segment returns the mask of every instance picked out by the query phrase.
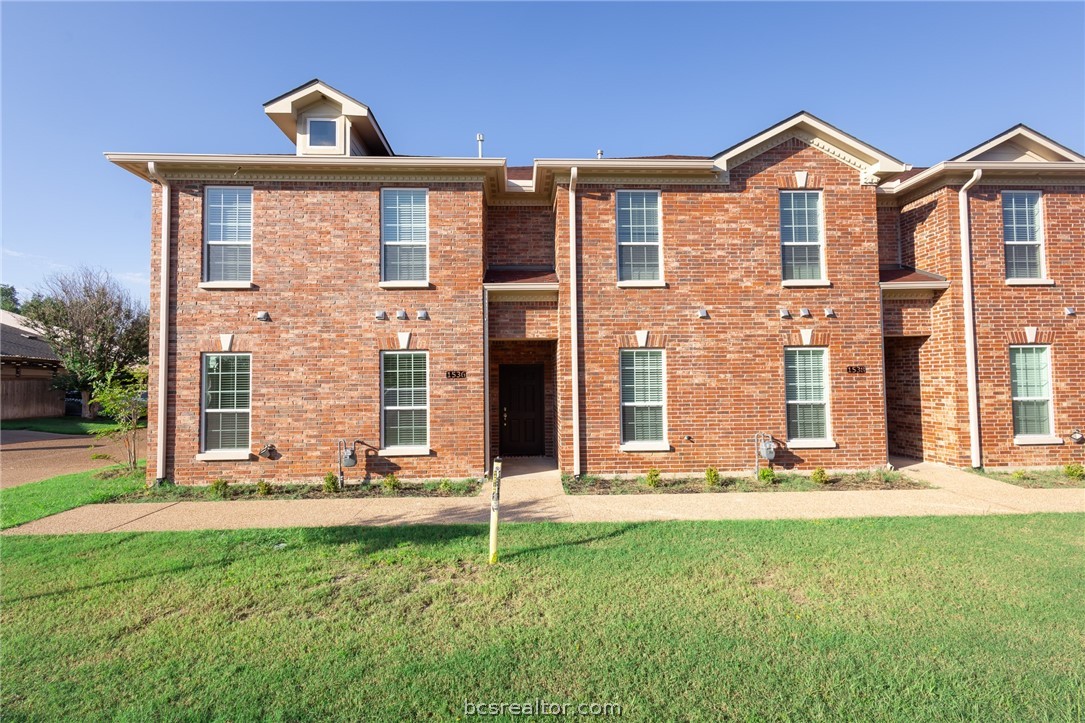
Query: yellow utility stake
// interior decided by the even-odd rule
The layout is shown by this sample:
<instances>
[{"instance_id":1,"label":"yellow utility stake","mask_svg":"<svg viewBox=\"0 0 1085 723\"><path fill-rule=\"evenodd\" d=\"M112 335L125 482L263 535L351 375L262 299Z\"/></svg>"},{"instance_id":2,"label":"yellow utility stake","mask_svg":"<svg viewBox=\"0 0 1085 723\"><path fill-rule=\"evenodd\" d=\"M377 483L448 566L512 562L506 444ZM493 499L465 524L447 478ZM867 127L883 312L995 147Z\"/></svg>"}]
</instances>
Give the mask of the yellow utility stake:
<instances>
[{"instance_id":1,"label":"yellow utility stake","mask_svg":"<svg viewBox=\"0 0 1085 723\"><path fill-rule=\"evenodd\" d=\"M500 483L501 479L502 459L499 457L494 460L492 478L491 508L490 523L489 554L489 564L495 564L498 558L497 545L497 537L499 513Z\"/></svg>"}]
</instances>

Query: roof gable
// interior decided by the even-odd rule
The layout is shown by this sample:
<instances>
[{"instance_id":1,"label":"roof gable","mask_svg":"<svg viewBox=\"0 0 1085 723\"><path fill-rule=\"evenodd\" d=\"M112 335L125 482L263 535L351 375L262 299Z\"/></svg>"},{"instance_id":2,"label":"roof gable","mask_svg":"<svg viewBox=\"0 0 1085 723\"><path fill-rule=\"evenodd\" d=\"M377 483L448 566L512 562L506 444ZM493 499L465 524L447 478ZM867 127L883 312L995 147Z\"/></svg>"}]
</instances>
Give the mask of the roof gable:
<instances>
[{"instance_id":1,"label":"roof gable","mask_svg":"<svg viewBox=\"0 0 1085 723\"><path fill-rule=\"evenodd\" d=\"M860 171L865 182L877 182L907 169L906 165L897 159L861 141L805 111L800 112L714 156L715 163L722 171L727 172L774 147L793 138L797 138Z\"/></svg>"},{"instance_id":2,"label":"roof gable","mask_svg":"<svg viewBox=\"0 0 1085 723\"><path fill-rule=\"evenodd\" d=\"M1085 157L1022 124L1019 124L951 159L950 162L1057 162L1085 162Z\"/></svg>"}]
</instances>

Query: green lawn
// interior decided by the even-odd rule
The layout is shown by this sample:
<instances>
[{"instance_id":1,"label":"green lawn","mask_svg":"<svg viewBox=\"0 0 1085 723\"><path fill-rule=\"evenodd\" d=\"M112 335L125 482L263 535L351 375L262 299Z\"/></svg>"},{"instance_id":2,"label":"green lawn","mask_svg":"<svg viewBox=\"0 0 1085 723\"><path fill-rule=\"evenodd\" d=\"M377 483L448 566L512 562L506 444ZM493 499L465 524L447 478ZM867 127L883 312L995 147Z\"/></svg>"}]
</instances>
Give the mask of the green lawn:
<instances>
[{"instance_id":1,"label":"green lawn","mask_svg":"<svg viewBox=\"0 0 1085 723\"><path fill-rule=\"evenodd\" d=\"M973 471L984 476L1004 482L1027 488L1054 489L1077 488L1085 488L1085 474L1080 473L1081 464L1050 469L1024 469L1007 472L979 469Z\"/></svg>"},{"instance_id":2,"label":"green lawn","mask_svg":"<svg viewBox=\"0 0 1085 723\"><path fill-rule=\"evenodd\" d=\"M0 717L9 720L448 720L463 716L464 700L487 702L618 703L626 720L1071 721L1085 716L1085 598L1082 593L1084 514L795 521L505 525L502 529L502 563L487 568L485 526L309 529L2 538Z\"/></svg>"},{"instance_id":3,"label":"green lawn","mask_svg":"<svg viewBox=\"0 0 1085 723\"><path fill-rule=\"evenodd\" d=\"M0 423L0 429L9 430L26 430L59 434L86 435L115 428L116 424L111 419L103 418L92 420L66 416L12 420L5 420ZM146 427L146 421L141 421L141 427Z\"/></svg>"},{"instance_id":4,"label":"green lawn","mask_svg":"<svg viewBox=\"0 0 1085 723\"><path fill-rule=\"evenodd\" d=\"M119 496L141 488L145 483L145 474L142 467L135 476L121 476L108 479L100 479L101 469L61 476L0 490L0 530L87 504L109 501Z\"/></svg>"}]
</instances>

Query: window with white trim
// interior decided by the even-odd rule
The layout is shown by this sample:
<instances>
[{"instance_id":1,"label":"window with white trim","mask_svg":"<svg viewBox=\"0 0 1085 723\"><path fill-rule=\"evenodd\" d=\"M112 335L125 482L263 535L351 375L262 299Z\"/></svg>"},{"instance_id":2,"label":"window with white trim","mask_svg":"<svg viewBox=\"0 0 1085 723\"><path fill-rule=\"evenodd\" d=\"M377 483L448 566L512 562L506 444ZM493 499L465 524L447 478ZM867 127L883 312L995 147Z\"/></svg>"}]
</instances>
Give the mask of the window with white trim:
<instances>
[{"instance_id":1,"label":"window with white trim","mask_svg":"<svg viewBox=\"0 0 1085 723\"><path fill-rule=\"evenodd\" d=\"M204 273L205 281L252 281L252 187L209 187L205 188L204 211L205 266Z\"/></svg>"},{"instance_id":2,"label":"window with white trim","mask_svg":"<svg viewBox=\"0 0 1085 723\"><path fill-rule=\"evenodd\" d=\"M203 358L203 402L202 406L203 436L203 451L250 449L251 385L251 354L205 354Z\"/></svg>"},{"instance_id":3,"label":"window with white trim","mask_svg":"<svg viewBox=\"0 0 1085 723\"><path fill-rule=\"evenodd\" d=\"M1003 228L1007 279L1043 279L1043 257L1041 223L1040 200L1041 195L1039 191L1004 191L1002 195Z\"/></svg>"},{"instance_id":4,"label":"window with white trim","mask_svg":"<svg viewBox=\"0 0 1085 723\"><path fill-rule=\"evenodd\" d=\"M424 446L428 444L428 379L427 356L426 352L413 352L389 351L382 353L382 397L383 448Z\"/></svg>"},{"instance_id":5,"label":"window with white trim","mask_svg":"<svg viewBox=\"0 0 1085 723\"><path fill-rule=\"evenodd\" d=\"M782 280L823 280L822 195L820 191L781 191L779 200L782 259Z\"/></svg>"},{"instance_id":6,"label":"window with white trim","mask_svg":"<svg viewBox=\"0 0 1085 723\"><path fill-rule=\"evenodd\" d=\"M1052 435L1051 371L1050 364L1050 347L1045 345L1010 346L1011 387L1015 436Z\"/></svg>"},{"instance_id":7,"label":"window with white trim","mask_svg":"<svg viewBox=\"0 0 1085 723\"><path fill-rule=\"evenodd\" d=\"M660 209L660 193L656 191L616 191L618 258L618 281L661 281L660 260L661 256Z\"/></svg>"},{"instance_id":8,"label":"window with white trim","mask_svg":"<svg viewBox=\"0 0 1085 723\"><path fill-rule=\"evenodd\" d=\"M381 189L382 281L426 281L428 276L428 192L424 189Z\"/></svg>"},{"instance_id":9,"label":"window with white trim","mask_svg":"<svg viewBox=\"0 0 1085 723\"><path fill-rule=\"evenodd\" d=\"M824 440L829 438L827 351L823 348L789 348L785 350L785 373L787 412L787 434L789 440Z\"/></svg>"},{"instance_id":10,"label":"window with white trim","mask_svg":"<svg viewBox=\"0 0 1085 723\"><path fill-rule=\"evenodd\" d=\"M621 389L622 443L639 442L664 442L664 394L663 351L659 349L636 349L620 351L620 379Z\"/></svg>"},{"instance_id":11,"label":"window with white trim","mask_svg":"<svg viewBox=\"0 0 1085 723\"><path fill-rule=\"evenodd\" d=\"M308 121L308 145L311 147L336 147L338 144L338 121L334 119L309 118Z\"/></svg>"}]
</instances>

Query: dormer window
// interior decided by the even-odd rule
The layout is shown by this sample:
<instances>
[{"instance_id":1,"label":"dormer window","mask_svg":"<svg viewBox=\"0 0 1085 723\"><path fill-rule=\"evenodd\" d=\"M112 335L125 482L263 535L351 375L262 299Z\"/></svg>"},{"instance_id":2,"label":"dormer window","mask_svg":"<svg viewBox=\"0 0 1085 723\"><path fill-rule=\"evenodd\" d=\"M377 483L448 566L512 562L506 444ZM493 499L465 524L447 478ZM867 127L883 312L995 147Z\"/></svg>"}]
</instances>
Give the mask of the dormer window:
<instances>
[{"instance_id":1,"label":"dormer window","mask_svg":"<svg viewBox=\"0 0 1085 723\"><path fill-rule=\"evenodd\" d=\"M308 143L310 147L334 148L338 145L337 130L337 121L333 119L324 119L312 118L308 120Z\"/></svg>"}]
</instances>

